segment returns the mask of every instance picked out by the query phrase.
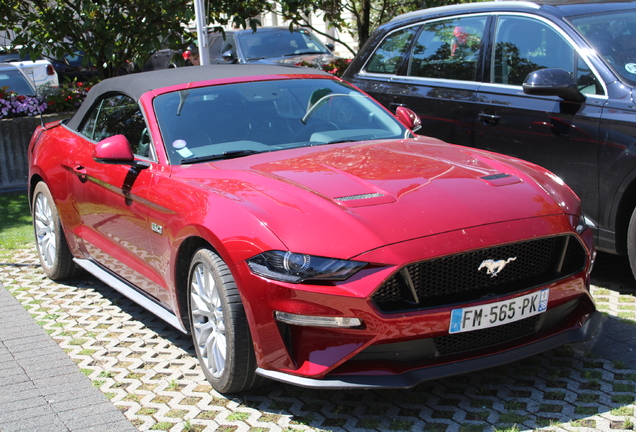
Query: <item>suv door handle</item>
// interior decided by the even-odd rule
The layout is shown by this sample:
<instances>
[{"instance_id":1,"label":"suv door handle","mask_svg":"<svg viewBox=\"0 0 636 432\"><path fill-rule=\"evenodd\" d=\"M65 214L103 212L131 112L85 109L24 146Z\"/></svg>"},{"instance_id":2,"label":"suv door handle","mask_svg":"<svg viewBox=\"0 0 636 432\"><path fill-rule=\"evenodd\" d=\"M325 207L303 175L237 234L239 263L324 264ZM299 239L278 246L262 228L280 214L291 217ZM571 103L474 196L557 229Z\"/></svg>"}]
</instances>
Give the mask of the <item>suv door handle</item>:
<instances>
[{"instance_id":1,"label":"suv door handle","mask_svg":"<svg viewBox=\"0 0 636 432\"><path fill-rule=\"evenodd\" d=\"M490 126L494 126L498 124L499 123L500 117L499 116L482 113L479 113L478 116L481 122L486 125Z\"/></svg>"}]
</instances>

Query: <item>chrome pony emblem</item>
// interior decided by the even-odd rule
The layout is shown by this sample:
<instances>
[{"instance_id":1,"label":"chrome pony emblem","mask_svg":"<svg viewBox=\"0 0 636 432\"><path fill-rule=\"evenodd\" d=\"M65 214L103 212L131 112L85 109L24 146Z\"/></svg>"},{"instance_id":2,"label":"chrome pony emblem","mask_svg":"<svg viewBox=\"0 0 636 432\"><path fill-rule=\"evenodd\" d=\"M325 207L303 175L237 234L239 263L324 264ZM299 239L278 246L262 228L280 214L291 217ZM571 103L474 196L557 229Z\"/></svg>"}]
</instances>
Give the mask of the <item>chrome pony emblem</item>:
<instances>
[{"instance_id":1,"label":"chrome pony emblem","mask_svg":"<svg viewBox=\"0 0 636 432\"><path fill-rule=\"evenodd\" d=\"M516 257L512 257L505 260L498 260L496 261L491 259L485 260L481 263L478 269L479 271L483 268L487 268L487 273L493 277L497 276L499 272L501 272L508 263L512 261L516 260Z\"/></svg>"}]
</instances>

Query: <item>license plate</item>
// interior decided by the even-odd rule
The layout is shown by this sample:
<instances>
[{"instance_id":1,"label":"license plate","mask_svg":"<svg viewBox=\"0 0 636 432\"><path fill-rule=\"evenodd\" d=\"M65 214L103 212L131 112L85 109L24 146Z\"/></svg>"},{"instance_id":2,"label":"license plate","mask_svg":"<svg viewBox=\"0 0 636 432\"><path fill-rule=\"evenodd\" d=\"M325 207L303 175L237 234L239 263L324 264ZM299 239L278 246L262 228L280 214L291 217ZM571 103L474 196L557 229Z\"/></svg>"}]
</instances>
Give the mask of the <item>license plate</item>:
<instances>
[{"instance_id":1,"label":"license plate","mask_svg":"<svg viewBox=\"0 0 636 432\"><path fill-rule=\"evenodd\" d=\"M477 306L452 310L449 333L454 333L465 332L493 327L517 321L546 311L548 302L549 292L549 288L509 300Z\"/></svg>"}]
</instances>

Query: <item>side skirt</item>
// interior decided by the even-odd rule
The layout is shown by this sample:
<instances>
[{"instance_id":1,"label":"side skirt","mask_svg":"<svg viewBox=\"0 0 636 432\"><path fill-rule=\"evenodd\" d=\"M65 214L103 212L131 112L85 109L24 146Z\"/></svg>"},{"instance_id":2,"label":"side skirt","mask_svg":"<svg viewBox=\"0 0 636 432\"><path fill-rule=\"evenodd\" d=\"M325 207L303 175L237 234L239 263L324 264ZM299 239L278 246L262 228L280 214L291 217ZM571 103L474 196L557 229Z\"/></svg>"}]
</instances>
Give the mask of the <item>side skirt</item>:
<instances>
[{"instance_id":1,"label":"side skirt","mask_svg":"<svg viewBox=\"0 0 636 432\"><path fill-rule=\"evenodd\" d=\"M74 258L74 261L80 266L103 282L146 309L185 334L189 333L182 325L175 314L149 298L129 284L109 272L90 260Z\"/></svg>"}]
</instances>

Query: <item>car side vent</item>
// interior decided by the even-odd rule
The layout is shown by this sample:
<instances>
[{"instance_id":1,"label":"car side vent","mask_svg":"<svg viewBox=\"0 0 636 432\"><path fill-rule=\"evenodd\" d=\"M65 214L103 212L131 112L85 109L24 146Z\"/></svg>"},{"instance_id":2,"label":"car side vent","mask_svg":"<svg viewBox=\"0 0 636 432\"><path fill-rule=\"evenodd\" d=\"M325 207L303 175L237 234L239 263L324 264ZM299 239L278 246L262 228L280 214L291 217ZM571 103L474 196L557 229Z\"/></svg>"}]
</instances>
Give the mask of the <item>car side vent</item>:
<instances>
[{"instance_id":1,"label":"car side vent","mask_svg":"<svg viewBox=\"0 0 636 432\"><path fill-rule=\"evenodd\" d=\"M335 198L335 200L340 201L349 201L367 199L379 197L381 197L385 195L378 193L369 193L367 194L363 194L347 196Z\"/></svg>"},{"instance_id":2,"label":"car side vent","mask_svg":"<svg viewBox=\"0 0 636 432\"><path fill-rule=\"evenodd\" d=\"M504 178L510 177L513 175L502 173L496 173L498 174L494 174L480 177L480 179L489 181L494 180L496 180Z\"/></svg>"}]
</instances>

